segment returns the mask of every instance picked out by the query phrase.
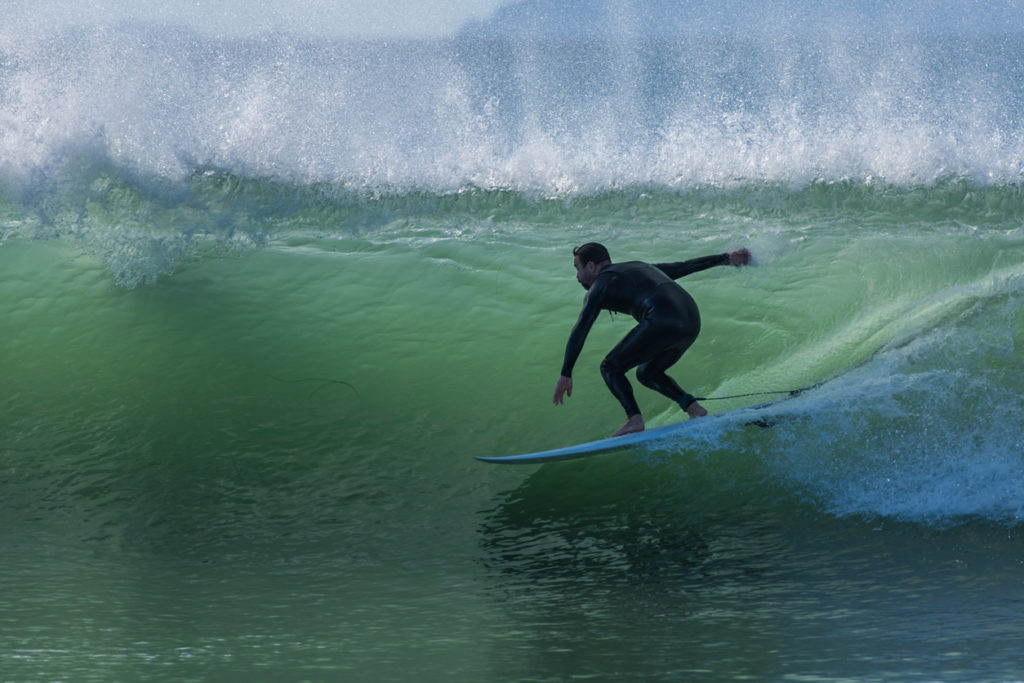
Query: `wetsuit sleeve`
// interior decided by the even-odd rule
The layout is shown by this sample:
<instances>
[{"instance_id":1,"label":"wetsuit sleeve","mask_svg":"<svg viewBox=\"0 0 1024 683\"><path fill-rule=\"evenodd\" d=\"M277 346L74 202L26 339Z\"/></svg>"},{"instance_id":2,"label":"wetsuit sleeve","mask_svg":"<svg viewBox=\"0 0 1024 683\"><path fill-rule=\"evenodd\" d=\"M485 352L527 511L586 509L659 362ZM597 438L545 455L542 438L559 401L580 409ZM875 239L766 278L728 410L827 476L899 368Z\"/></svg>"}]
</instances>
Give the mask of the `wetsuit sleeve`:
<instances>
[{"instance_id":1,"label":"wetsuit sleeve","mask_svg":"<svg viewBox=\"0 0 1024 683\"><path fill-rule=\"evenodd\" d=\"M702 257L680 262L657 264L653 264L673 280L678 279L687 275L717 266L730 265L730 258L728 253Z\"/></svg>"},{"instance_id":2,"label":"wetsuit sleeve","mask_svg":"<svg viewBox=\"0 0 1024 683\"><path fill-rule=\"evenodd\" d=\"M584 306L576 323L573 328L566 346L561 375L565 377L570 377L575 364L582 350L586 338L601 309L601 301L603 301L606 279L600 277L589 290Z\"/></svg>"}]
</instances>

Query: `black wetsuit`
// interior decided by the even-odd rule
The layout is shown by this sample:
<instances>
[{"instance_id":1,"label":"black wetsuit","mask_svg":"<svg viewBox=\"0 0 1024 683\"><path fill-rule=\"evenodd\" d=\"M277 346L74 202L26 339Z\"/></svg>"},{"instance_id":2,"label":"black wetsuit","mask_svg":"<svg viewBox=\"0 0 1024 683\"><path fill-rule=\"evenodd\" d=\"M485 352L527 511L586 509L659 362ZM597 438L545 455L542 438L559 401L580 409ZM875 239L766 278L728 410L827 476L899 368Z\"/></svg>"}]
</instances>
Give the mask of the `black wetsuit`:
<instances>
[{"instance_id":1,"label":"black wetsuit","mask_svg":"<svg viewBox=\"0 0 1024 683\"><path fill-rule=\"evenodd\" d=\"M624 374L637 366L637 379L643 384L676 401L685 409L696 399L685 391L664 371L677 362L698 336L700 329L699 311L692 297L673 280L716 266L731 264L728 253L673 263L653 264L636 261L611 264L602 269L589 289L582 312L568 340L561 375L569 378L587 336L601 309L630 314L638 323L607 356L601 364L601 373L614 396L620 401L628 417L640 414L631 386Z\"/></svg>"}]
</instances>

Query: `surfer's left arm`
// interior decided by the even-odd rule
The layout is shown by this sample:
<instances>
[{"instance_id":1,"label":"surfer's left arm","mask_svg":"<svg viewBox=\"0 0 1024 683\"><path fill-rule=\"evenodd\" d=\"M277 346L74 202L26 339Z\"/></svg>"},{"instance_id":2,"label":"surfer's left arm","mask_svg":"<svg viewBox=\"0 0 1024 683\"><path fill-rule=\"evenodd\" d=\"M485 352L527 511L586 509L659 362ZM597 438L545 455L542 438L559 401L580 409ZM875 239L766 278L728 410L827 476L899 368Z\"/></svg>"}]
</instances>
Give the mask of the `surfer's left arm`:
<instances>
[{"instance_id":1,"label":"surfer's left arm","mask_svg":"<svg viewBox=\"0 0 1024 683\"><path fill-rule=\"evenodd\" d=\"M678 279L687 275L718 266L731 265L738 267L749 264L751 259L750 251L746 248L742 248L735 251L702 257L681 262L653 264L672 279Z\"/></svg>"}]
</instances>

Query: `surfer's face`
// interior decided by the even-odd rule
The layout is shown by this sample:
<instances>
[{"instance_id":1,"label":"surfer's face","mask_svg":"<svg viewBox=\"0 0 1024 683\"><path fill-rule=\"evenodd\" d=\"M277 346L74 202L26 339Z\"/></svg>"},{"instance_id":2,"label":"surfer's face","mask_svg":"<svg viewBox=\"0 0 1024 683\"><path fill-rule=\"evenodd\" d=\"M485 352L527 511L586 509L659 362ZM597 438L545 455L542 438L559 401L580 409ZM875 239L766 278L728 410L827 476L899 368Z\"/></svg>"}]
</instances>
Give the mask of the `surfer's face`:
<instances>
[{"instance_id":1,"label":"surfer's face","mask_svg":"<svg viewBox=\"0 0 1024 683\"><path fill-rule=\"evenodd\" d=\"M577 273L577 280L585 290L589 290L595 279L598 271L597 264L589 261L586 265L582 264L578 255L574 255L574 263Z\"/></svg>"}]
</instances>

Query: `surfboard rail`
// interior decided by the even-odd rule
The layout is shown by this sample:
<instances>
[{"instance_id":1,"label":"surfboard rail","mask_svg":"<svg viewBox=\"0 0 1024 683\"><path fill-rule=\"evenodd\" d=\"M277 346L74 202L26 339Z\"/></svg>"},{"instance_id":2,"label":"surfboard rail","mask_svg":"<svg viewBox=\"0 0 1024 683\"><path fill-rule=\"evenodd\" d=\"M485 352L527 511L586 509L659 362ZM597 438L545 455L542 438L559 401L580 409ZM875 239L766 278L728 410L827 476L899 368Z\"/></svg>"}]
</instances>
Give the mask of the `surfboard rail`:
<instances>
[{"instance_id":1,"label":"surfboard rail","mask_svg":"<svg viewBox=\"0 0 1024 683\"><path fill-rule=\"evenodd\" d=\"M687 420L640 432L588 442L537 452L505 456L475 456L478 461L500 464L534 464L574 459L598 454L625 450L641 444L651 444L681 431L690 422Z\"/></svg>"}]
</instances>

